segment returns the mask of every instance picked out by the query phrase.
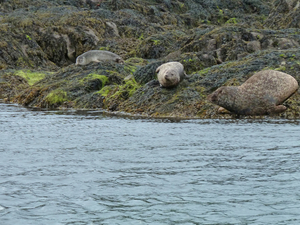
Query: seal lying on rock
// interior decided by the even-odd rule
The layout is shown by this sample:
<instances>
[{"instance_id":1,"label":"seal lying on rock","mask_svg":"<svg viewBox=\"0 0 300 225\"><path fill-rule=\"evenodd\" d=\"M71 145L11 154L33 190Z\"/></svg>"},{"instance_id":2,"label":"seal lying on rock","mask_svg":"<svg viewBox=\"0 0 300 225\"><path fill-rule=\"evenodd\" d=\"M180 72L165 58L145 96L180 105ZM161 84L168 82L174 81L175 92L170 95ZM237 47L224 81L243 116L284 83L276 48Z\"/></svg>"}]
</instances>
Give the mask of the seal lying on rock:
<instances>
[{"instance_id":1,"label":"seal lying on rock","mask_svg":"<svg viewBox=\"0 0 300 225\"><path fill-rule=\"evenodd\" d=\"M161 65L156 69L157 77L161 87L165 87L169 88L170 87L174 87L178 85L183 79L187 77L186 72L185 74L184 68L182 64L178 62L169 62Z\"/></svg>"},{"instance_id":2,"label":"seal lying on rock","mask_svg":"<svg viewBox=\"0 0 300 225\"><path fill-rule=\"evenodd\" d=\"M91 50L84 53L76 58L76 65L85 65L91 62L111 61L114 61L121 64L124 62L122 58L118 55L109 51L99 50Z\"/></svg>"},{"instance_id":3,"label":"seal lying on rock","mask_svg":"<svg viewBox=\"0 0 300 225\"><path fill-rule=\"evenodd\" d=\"M255 74L240 86L224 86L219 88L207 98L213 103L223 107L231 112L242 115L264 115L281 113L285 111L286 107L281 104L298 90L298 82L291 76L283 72L271 70L264 70L266 71L261 71Z\"/></svg>"}]
</instances>

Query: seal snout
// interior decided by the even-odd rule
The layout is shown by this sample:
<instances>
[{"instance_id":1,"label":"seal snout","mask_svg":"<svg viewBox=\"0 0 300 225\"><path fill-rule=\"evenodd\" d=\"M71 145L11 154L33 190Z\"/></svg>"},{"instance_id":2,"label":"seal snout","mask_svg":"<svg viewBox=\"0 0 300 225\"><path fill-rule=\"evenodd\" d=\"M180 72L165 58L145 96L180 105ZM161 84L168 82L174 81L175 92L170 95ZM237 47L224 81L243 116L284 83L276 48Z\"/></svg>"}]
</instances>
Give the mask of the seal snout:
<instances>
[{"instance_id":1,"label":"seal snout","mask_svg":"<svg viewBox=\"0 0 300 225\"><path fill-rule=\"evenodd\" d=\"M174 75L175 74L170 73L172 74L167 73L165 76L165 80L170 81L171 79Z\"/></svg>"},{"instance_id":2,"label":"seal snout","mask_svg":"<svg viewBox=\"0 0 300 225\"><path fill-rule=\"evenodd\" d=\"M213 93L207 96L207 100L209 100L211 102L216 102L217 98L217 97L215 93Z\"/></svg>"},{"instance_id":3,"label":"seal snout","mask_svg":"<svg viewBox=\"0 0 300 225\"><path fill-rule=\"evenodd\" d=\"M211 94L207 96L207 98L209 101L214 103L217 102L218 99L218 95L222 93L222 91L223 93L222 88L220 88Z\"/></svg>"},{"instance_id":4,"label":"seal snout","mask_svg":"<svg viewBox=\"0 0 300 225\"><path fill-rule=\"evenodd\" d=\"M124 64L124 60L122 58L118 58L117 57L116 62L123 65Z\"/></svg>"}]
</instances>

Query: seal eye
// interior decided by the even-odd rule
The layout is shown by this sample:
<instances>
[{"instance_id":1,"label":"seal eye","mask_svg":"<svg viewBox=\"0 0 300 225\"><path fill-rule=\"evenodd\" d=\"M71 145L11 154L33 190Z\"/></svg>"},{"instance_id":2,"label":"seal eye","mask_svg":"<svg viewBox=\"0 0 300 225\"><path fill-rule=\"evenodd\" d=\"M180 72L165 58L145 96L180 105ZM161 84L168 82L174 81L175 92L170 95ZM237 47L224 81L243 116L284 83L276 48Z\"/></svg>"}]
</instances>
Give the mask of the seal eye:
<instances>
[{"instance_id":1,"label":"seal eye","mask_svg":"<svg viewBox=\"0 0 300 225\"><path fill-rule=\"evenodd\" d=\"M215 102L217 99L217 94L215 93L214 92L211 96L211 101Z\"/></svg>"},{"instance_id":2,"label":"seal eye","mask_svg":"<svg viewBox=\"0 0 300 225\"><path fill-rule=\"evenodd\" d=\"M222 86L219 90L218 92L217 90L217 94L223 94L224 92L224 88Z\"/></svg>"},{"instance_id":3,"label":"seal eye","mask_svg":"<svg viewBox=\"0 0 300 225\"><path fill-rule=\"evenodd\" d=\"M120 58L116 58L116 60L115 61L120 64L123 64L125 62Z\"/></svg>"}]
</instances>

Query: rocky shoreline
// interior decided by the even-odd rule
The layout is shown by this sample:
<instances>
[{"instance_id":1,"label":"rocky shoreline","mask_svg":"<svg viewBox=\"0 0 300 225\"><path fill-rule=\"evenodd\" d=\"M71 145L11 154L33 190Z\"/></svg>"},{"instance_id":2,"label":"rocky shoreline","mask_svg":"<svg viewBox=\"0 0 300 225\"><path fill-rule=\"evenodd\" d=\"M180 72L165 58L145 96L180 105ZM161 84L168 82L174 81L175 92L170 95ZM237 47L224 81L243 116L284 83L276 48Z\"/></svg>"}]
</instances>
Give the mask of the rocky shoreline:
<instances>
[{"instance_id":1,"label":"rocky shoreline","mask_svg":"<svg viewBox=\"0 0 300 225\"><path fill-rule=\"evenodd\" d=\"M255 0L201 0L187 0L183 1L157 0L146 1L140 0L70 0L38 1L20 0L11 1L1 0L0 8L0 99L30 107L47 108L67 108L97 110L104 110L108 112L150 117L203 118L236 118L236 115L224 114L217 114L217 107L206 100L206 96L222 85L239 85L256 72L269 69L281 71L291 75L300 83L300 1L290 0L259 1ZM154 82L156 78L155 70L161 64L170 61L181 62L190 78L180 83L177 87L169 89L161 88ZM76 57L87 51L92 49L113 51L125 60L124 65L112 62L93 63L83 66L74 66ZM300 118L300 96L298 91L283 104L289 109L277 117L283 118Z\"/></svg>"}]
</instances>

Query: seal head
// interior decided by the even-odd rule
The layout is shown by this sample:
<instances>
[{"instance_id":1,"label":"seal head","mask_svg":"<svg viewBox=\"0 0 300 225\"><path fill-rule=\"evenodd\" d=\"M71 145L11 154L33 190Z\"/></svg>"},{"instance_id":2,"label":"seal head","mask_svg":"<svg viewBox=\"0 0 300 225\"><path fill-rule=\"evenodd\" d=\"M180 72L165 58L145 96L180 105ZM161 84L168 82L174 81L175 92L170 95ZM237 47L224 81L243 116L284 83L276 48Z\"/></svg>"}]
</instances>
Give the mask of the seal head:
<instances>
[{"instance_id":1,"label":"seal head","mask_svg":"<svg viewBox=\"0 0 300 225\"><path fill-rule=\"evenodd\" d=\"M159 81L161 87L164 87L169 88L177 86L185 77L187 77L182 64L178 62L169 62L163 64L156 69L158 81Z\"/></svg>"}]
</instances>

